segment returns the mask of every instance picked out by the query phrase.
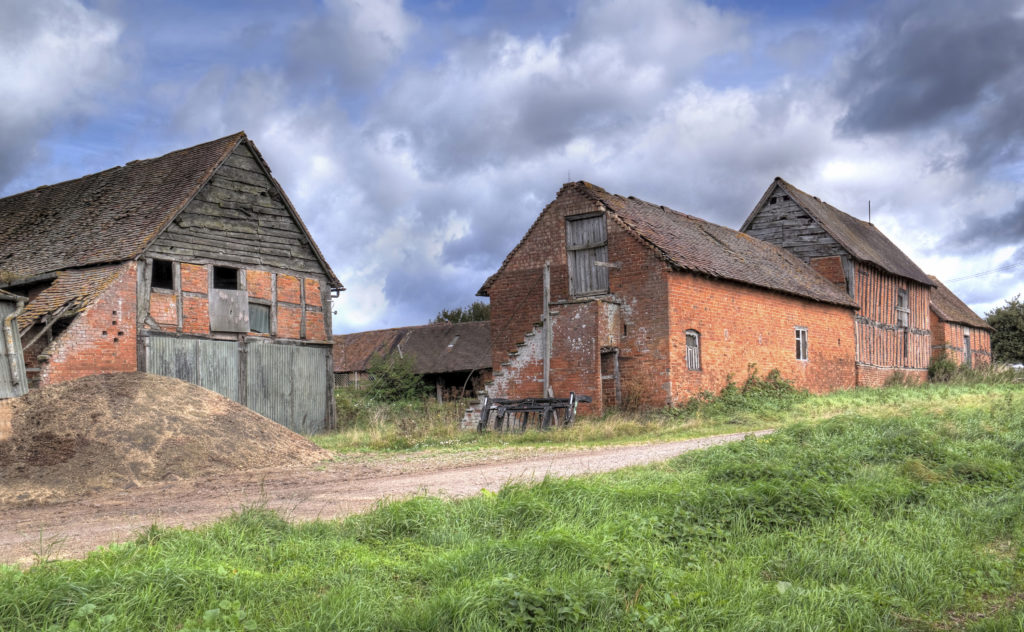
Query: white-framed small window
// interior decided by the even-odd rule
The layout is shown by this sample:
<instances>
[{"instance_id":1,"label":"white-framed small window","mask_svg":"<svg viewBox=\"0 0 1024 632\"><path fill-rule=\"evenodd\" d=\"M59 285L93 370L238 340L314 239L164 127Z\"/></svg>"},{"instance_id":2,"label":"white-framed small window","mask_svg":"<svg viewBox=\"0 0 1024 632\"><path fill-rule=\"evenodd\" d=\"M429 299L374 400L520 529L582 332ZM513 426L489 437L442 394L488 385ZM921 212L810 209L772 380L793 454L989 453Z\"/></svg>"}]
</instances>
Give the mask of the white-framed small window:
<instances>
[{"instance_id":1,"label":"white-framed small window","mask_svg":"<svg viewBox=\"0 0 1024 632\"><path fill-rule=\"evenodd\" d=\"M796 359L801 360L808 360L808 346L807 327L795 327L795 343Z\"/></svg>"},{"instance_id":2,"label":"white-framed small window","mask_svg":"<svg viewBox=\"0 0 1024 632\"><path fill-rule=\"evenodd\" d=\"M694 330L688 330L685 332L686 352L686 361L688 370L697 371L701 369L700 360L700 333Z\"/></svg>"}]
</instances>

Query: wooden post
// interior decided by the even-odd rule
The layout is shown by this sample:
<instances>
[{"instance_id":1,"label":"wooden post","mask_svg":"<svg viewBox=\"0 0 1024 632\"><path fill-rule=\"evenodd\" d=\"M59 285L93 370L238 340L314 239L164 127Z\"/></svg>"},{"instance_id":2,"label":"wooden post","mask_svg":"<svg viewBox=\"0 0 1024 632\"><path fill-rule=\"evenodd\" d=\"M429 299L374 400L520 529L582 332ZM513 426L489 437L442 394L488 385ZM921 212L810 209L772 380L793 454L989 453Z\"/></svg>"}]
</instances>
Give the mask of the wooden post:
<instances>
[{"instance_id":1,"label":"wooden post","mask_svg":"<svg viewBox=\"0 0 1024 632\"><path fill-rule=\"evenodd\" d=\"M438 403L439 404L443 403L443 378L440 376L438 376L435 383L436 398Z\"/></svg>"},{"instance_id":2,"label":"wooden post","mask_svg":"<svg viewBox=\"0 0 1024 632\"><path fill-rule=\"evenodd\" d=\"M549 305L550 301L550 261L546 261L543 273L543 310L542 314L543 332L543 390L542 397L551 397L550 378L550 361L552 341Z\"/></svg>"}]
</instances>

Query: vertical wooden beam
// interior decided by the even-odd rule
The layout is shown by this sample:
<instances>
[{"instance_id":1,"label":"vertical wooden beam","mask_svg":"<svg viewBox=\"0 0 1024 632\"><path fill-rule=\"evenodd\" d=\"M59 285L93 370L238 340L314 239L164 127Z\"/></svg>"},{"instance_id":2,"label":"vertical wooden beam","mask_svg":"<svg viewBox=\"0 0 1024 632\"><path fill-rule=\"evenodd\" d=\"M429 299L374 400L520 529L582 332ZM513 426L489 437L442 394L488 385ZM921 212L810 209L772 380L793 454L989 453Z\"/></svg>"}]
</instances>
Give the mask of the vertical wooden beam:
<instances>
[{"instance_id":1,"label":"vertical wooden beam","mask_svg":"<svg viewBox=\"0 0 1024 632\"><path fill-rule=\"evenodd\" d=\"M300 276L298 277L300 288L300 339L306 339L306 311L305 288L305 277Z\"/></svg>"},{"instance_id":2,"label":"vertical wooden beam","mask_svg":"<svg viewBox=\"0 0 1024 632\"><path fill-rule=\"evenodd\" d=\"M552 340L549 303L550 305L550 260L545 262L543 273L543 310L542 314L543 332L543 388L542 397L551 397L550 376L550 364Z\"/></svg>"},{"instance_id":3,"label":"vertical wooden beam","mask_svg":"<svg viewBox=\"0 0 1024 632\"><path fill-rule=\"evenodd\" d=\"M175 293L176 315L176 329L179 334L183 331L183 299L181 279L181 263L176 261L172 263L173 285Z\"/></svg>"},{"instance_id":4,"label":"vertical wooden beam","mask_svg":"<svg viewBox=\"0 0 1024 632\"><path fill-rule=\"evenodd\" d=\"M278 309L277 298L277 273L271 273L271 288L270 292L271 296L270 317L270 321L269 325L271 338L276 338L278 333L277 328L277 313Z\"/></svg>"}]
</instances>

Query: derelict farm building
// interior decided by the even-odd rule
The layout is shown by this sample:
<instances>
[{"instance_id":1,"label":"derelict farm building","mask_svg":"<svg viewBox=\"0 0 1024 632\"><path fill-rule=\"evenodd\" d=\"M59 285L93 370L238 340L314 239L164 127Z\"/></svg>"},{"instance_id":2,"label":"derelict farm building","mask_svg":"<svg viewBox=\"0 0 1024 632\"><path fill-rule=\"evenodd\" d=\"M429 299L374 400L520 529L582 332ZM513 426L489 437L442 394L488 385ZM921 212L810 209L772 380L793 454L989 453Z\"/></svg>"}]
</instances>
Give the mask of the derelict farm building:
<instances>
[{"instance_id":1,"label":"derelict farm building","mask_svg":"<svg viewBox=\"0 0 1024 632\"><path fill-rule=\"evenodd\" d=\"M853 315L858 303L787 251L730 229L641 200L614 195L585 181L565 184L478 294L490 297L494 380L488 392L503 397L542 397L543 329L538 321L543 302L544 263L550 262L550 302L551 318L550 382L552 391L564 397L569 391L592 396L595 402L581 412L600 413L605 407L630 403L660 405L680 403L703 391L719 391L731 376L741 381L752 363L765 373L774 367L800 387L817 392L855 385L855 347Z\"/></svg>"},{"instance_id":2,"label":"derelict farm building","mask_svg":"<svg viewBox=\"0 0 1024 632\"><path fill-rule=\"evenodd\" d=\"M367 384L369 367L375 355L383 358L394 356L410 359L414 372L421 376L440 401L475 395L492 378L490 321L473 321L459 323L442 323L368 331L334 336L334 368L336 384L357 387Z\"/></svg>"},{"instance_id":3,"label":"derelict farm building","mask_svg":"<svg viewBox=\"0 0 1024 632\"><path fill-rule=\"evenodd\" d=\"M858 220L776 177L739 232L632 197L621 197L586 182L566 183L478 293L491 299L494 381L487 390L492 397L542 397L546 354L550 389L564 398L571 390L595 399L585 412L600 413L605 407L627 404L674 405L702 392L718 392L731 378L741 383L755 365L761 376L774 369L797 387L819 392L859 385L878 386L898 372L923 381L933 354L945 350L960 362L989 363L989 326L935 279L929 277L872 224ZM544 268L549 268L548 322L551 330L546 352Z\"/></svg>"},{"instance_id":4,"label":"derelict farm building","mask_svg":"<svg viewBox=\"0 0 1024 632\"><path fill-rule=\"evenodd\" d=\"M308 433L333 425L330 304L332 293L343 289L253 143L241 132L228 137L109 170L0 199L0 286L30 298L19 322L31 379L42 386L97 373L143 370L186 380L216 391L294 429Z\"/></svg>"},{"instance_id":5,"label":"derelict farm building","mask_svg":"<svg viewBox=\"0 0 1024 632\"><path fill-rule=\"evenodd\" d=\"M800 190L780 178L776 177L742 227L741 231L790 251L856 300L859 309L855 317L857 385L881 385L897 370L919 381L926 379L932 344L929 317L930 290L936 285L920 268L872 224L855 218Z\"/></svg>"}]
</instances>

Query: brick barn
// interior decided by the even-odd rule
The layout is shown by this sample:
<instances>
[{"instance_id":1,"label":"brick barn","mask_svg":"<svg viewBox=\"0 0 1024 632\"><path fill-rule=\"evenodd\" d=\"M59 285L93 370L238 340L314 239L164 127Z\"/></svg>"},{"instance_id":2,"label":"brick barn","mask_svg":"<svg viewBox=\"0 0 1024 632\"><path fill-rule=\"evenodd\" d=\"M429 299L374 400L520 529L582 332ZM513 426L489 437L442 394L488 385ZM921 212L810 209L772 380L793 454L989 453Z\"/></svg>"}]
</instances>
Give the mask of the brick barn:
<instances>
[{"instance_id":1,"label":"brick barn","mask_svg":"<svg viewBox=\"0 0 1024 632\"><path fill-rule=\"evenodd\" d=\"M254 144L242 132L214 141L0 199L0 286L30 298L18 322L32 382L43 386L92 374L141 370L177 377L219 392L291 428L310 433L333 425L330 300L342 287Z\"/></svg>"},{"instance_id":2,"label":"brick barn","mask_svg":"<svg viewBox=\"0 0 1024 632\"><path fill-rule=\"evenodd\" d=\"M856 336L856 381L858 385L880 386L897 371L919 381L925 381L934 343L930 315L932 291L938 286L916 264L872 224L855 218L827 203L798 189L781 178L775 178L741 228L742 232L784 248L819 272L856 301L858 308L855 318ZM987 354L990 348L987 335L979 336L976 350ZM980 320L974 315L974 326Z\"/></svg>"},{"instance_id":3,"label":"brick barn","mask_svg":"<svg viewBox=\"0 0 1024 632\"><path fill-rule=\"evenodd\" d=\"M858 305L842 288L824 278L791 253L745 234L658 205L612 194L585 181L565 184L478 294L490 298L494 379L487 392L500 397L538 397L543 395L545 311L550 325L549 381L551 393L565 398L570 391L591 396L594 403L579 410L599 415L606 406L640 403L657 406L680 403L702 391L719 391L731 376L742 382L752 364L763 374L774 368L799 387L816 392L855 385L856 344L854 318ZM550 275L548 310L544 306L545 263Z\"/></svg>"},{"instance_id":4,"label":"brick barn","mask_svg":"<svg viewBox=\"0 0 1024 632\"><path fill-rule=\"evenodd\" d=\"M934 276L929 276L935 285L931 294L930 308L933 358L945 353L956 362L972 367L991 364L991 333L993 329Z\"/></svg>"},{"instance_id":5,"label":"brick barn","mask_svg":"<svg viewBox=\"0 0 1024 632\"><path fill-rule=\"evenodd\" d=\"M458 323L441 323L370 331L334 336L334 362L335 382L339 385L360 387L366 384L368 367L373 356L387 357L393 354L411 359L413 368L433 390L438 400L450 400L475 395L491 377L491 345L489 320Z\"/></svg>"}]
</instances>

